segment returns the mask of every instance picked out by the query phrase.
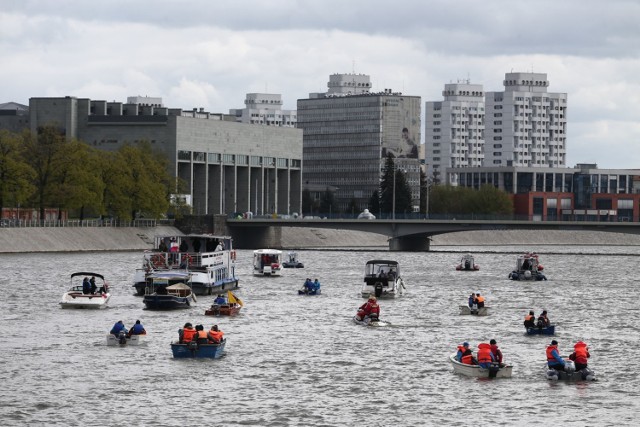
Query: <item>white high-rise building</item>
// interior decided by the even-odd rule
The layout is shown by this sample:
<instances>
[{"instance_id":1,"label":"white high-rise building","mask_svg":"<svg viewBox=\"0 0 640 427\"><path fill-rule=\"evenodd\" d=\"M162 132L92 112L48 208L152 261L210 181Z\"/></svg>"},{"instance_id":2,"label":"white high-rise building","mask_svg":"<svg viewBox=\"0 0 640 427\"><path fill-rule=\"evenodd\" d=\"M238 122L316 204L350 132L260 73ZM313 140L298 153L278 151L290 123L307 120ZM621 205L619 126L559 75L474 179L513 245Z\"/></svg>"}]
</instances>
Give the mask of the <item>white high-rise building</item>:
<instances>
[{"instance_id":1,"label":"white high-rise building","mask_svg":"<svg viewBox=\"0 0 640 427\"><path fill-rule=\"evenodd\" d=\"M427 176L442 184L457 185L457 174L450 174L446 172L447 168L482 166L484 158L484 127L485 110L483 86L467 82L446 84L443 92L444 100L425 102L425 160Z\"/></svg>"},{"instance_id":2,"label":"white high-rise building","mask_svg":"<svg viewBox=\"0 0 640 427\"><path fill-rule=\"evenodd\" d=\"M548 82L546 73L517 73L506 73L504 82L505 92L487 92L485 98L486 105L485 136L486 141L484 166L562 167L566 165L567 93L547 93Z\"/></svg>"},{"instance_id":3,"label":"white high-rise building","mask_svg":"<svg viewBox=\"0 0 640 427\"><path fill-rule=\"evenodd\" d=\"M286 127L296 127L297 119L297 114L295 110L282 110L282 102L280 94L253 93L248 93L244 102L246 106L244 109L230 109L229 114L236 117L237 122Z\"/></svg>"}]
</instances>

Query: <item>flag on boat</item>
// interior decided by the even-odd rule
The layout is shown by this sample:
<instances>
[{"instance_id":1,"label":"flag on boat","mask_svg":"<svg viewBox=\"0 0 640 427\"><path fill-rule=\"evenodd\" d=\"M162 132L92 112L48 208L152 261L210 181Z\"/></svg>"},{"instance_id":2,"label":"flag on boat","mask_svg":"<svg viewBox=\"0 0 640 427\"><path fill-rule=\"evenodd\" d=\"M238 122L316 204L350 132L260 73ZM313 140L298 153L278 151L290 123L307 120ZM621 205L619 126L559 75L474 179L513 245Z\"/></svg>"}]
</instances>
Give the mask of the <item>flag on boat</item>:
<instances>
[{"instance_id":1,"label":"flag on boat","mask_svg":"<svg viewBox=\"0 0 640 427\"><path fill-rule=\"evenodd\" d=\"M229 304L233 304L236 303L240 305L241 306L243 306L243 303L241 299L236 296L230 291L228 291L228 300Z\"/></svg>"}]
</instances>

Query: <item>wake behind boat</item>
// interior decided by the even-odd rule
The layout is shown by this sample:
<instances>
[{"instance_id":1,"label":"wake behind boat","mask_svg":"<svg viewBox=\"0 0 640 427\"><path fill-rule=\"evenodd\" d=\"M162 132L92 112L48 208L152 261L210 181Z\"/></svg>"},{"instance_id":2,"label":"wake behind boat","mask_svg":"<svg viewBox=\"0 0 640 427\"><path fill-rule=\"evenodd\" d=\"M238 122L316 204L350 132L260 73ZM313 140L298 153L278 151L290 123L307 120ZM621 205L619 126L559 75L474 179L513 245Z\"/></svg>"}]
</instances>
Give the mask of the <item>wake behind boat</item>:
<instances>
[{"instance_id":1,"label":"wake behind boat","mask_svg":"<svg viewBox=\"0 0 640 427\"><path fill-rule=\"evenodd\" d=\"M62 298L59 304L63 308L82 308L97 309L106 308L111 296L109 292L109 287L103 275L97 273L87 272L77 272L72 274L70 280L71 284L69 290L63 294ZM79 277L85 277L81 283Z\"/></svg>"},{"instance_id":2,"label":"wake behind boat","mask_svg":"<svg viewBox=\"0 0 640 427\"><path fill-rule=\"evenodd\" d=\"M366 263L365 268L364 284L361 293L362 297L368 297L374 295L378 298L394 298L403 294L406 288L400 272L399 262L391 260L371 260Z\"/></svg>"}]
</instances>

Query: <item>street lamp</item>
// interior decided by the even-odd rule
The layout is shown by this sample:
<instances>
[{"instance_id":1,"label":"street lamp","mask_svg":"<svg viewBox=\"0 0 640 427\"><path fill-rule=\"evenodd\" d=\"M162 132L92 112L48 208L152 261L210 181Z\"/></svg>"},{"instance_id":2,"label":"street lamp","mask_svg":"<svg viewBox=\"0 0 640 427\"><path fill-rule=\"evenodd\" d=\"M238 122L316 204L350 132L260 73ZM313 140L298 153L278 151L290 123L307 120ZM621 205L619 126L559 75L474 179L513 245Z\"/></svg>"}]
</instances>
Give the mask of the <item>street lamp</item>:
<instances>
[{"instance_id":1,"label":"street lamp","mask_svg":"<svg viewBox=\"0 0 640 427\"><path fill-rule=\"evenodd\" d=\"M429 219L429 204L430 190L432 183L432 179L429 177L427 177L426 182L426 219Z\"/></svg>"}]
</instances>

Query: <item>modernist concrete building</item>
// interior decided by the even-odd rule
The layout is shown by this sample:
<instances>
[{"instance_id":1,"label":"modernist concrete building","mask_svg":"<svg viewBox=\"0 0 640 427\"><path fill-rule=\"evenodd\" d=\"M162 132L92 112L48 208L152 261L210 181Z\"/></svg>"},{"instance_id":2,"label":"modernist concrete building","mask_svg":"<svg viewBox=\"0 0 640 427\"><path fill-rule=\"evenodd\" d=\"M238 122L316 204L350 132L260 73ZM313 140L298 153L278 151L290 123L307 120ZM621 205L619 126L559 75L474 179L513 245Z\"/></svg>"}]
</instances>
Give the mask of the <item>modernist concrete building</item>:
<instances>
[{"instance_id":1,"label":"modernist concrete building","mask_svg":"<svg viewBox=\"0 0 640 427\"><path fill-rule=\"evenodd\" d=\"M297 114L295 110L282 110L282 102L280 94L253 93L247 93L244 103L246 107L242 109L229 109L229 115L236 117L237 121L244 123L288 127L296 127L297 119Z\"/></svg>"},{"instance_id":2,"label":"modernist concrete building","mask_svg":"<svg viewBox=\"0 0 640 427\"><path fill-rule=\"evenodd\" d=\"M485 145L484 130L485 108L483 86L466 82L446 84L442 93L444 101L430 101L425 103L425 147L426 155L425 160L427 176L439 183L457 185L457 175L446 172L447 168L483 166Z\"/></svg>"},{"instance_id":3,"label":"modernist concrete building","mask_svg":"<svg viewBox=\"0 0 640 427\"><path fill-rule=\"evenodd\" d=\"M484 166L563 167L566 163L567 101L567 93L550 93L546 91L550 84L545 73L532 73L517 72L506 73L504 82L505 92L486 92L485 99L486 106L485 135L486 144Z\"/></svg>"},{"instance_id":4,"label":"modernist concrete building","mask_svg":"<svg viewBox=\"0 0 640 427\"><path fill-rule=\"evenodd\" d=\"M29 111L28 106L14 102L0 103L0 129L4 129L16 133L29 126Z\"/></svg>"},{"instance_id":5,"label":"modernist concrete building","mask_svg":"<svg viewBox=\"0 0 640 427\"><path fill-rule=\"evenodd\" d=\"M335 74L330 76L327 93L311 93L309 99L299 99L297 103L298 127L303 130L304 152L303 156L304 166L303 180L305 186L316 188L336 188L335 200L340 210L345 210L353 199L360 210L367 207L371 196L379 187L382 167L388 152L395 157L396 167L404 170L412 192L414 211L419 209L419 180L420 162L418 158L418 146L420 142L420 117L421 99L416 96L407 96L389 89L376 93L370 93L371 84L369 76L361 74Z\"/></svg>"},{"instance_id":6,"label":"modernist concrete building","mask_svg":"<svg viewBox=\"0 0 640 427\"><path fill-rule=\"evenodd\" d=\"M170 163L171 171L188 183L194 214L215 214L251 211L255 214L288 214L300 211L302 188L302 131L294 128L265 126L237 123L234 117L206 112L202 109L184 110L163 107L161 98L133 97L127 103L100 101L83 98L66 97L62 98L31 98L29 105L29 126L33 132L43 125L59 126L69 139L76 138L102 150L116 150L128 142L149 141L153 148L165 153Z\"/></svg>"}]
</instances>

